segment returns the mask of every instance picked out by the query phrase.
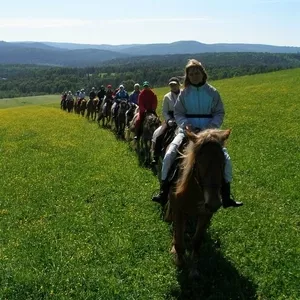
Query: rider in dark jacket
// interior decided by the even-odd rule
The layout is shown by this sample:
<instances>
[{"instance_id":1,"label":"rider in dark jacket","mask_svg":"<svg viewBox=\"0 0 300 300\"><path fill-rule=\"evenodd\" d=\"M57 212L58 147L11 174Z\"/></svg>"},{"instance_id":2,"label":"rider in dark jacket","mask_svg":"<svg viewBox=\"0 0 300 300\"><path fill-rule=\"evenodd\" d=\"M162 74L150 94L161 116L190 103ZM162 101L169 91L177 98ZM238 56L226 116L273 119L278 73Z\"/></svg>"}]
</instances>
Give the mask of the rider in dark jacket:
<instances>
[{"instance_id":1,"label":"rider in dark jacket","mask_svg":"<svg viewBox=\"0 0 300 300\"><path fill-rule=\"evenodd\" d=\"M104 86L102 84L100 88L100 89L97 94L97 96L99 100L103 99L106 95L106 91Z\"/></svg>"},{"instance_id":2,"label":"rider in dark jacket","mask_svg":"<svg viewBox=\"0 0 300 300\"><path fill-rule=\"evenodd\" d=\"M90 90L89 98L92 100L96 98L96 94L95 89L93 86L91 92Z\"/></svg>"},{"instance_id":3,"label":"rider in dark jacket","mask_svg":"<svg viewBox=\"0 0 300 300\"><path fill-rule=\"evenodd\" d=\"M128 100L129 98L128 92L125 89L123 85L120 85L119 87L119 91L116 93L115 98L117 100L125 99Z\"/></svg>"}]
</instances>

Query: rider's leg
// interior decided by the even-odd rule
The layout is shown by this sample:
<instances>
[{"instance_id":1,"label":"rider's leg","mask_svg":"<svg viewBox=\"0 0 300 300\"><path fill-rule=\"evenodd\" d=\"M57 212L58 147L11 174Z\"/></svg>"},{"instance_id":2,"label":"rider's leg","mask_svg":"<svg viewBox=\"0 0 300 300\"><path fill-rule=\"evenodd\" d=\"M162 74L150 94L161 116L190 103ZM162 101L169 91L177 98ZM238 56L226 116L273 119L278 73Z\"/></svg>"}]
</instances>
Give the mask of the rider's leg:
<instances>
[{"instance_id":1,"label":"rider's leg","mask_svg":"<svg viewBox=\"0 0 300 300\"><path fill-rule=\"evenodd\" d=\"M175 161L177 155L177 151L182 142L184 138L184 133L178 133L170 145L168 150L165 155L163 161L161 176L161 184L160 191L158 195L153 197L152 199L153 201L161 203L163 206L167 201L169 192L170 184L168 180L168 174L174 161Z\"/></svg>"},{"instance_id":2,"label":"rider's leg","mask_svg":"<svg viewBox=\"0 0 300 300\"><path fill-rule=\"evenodd\" d=\"M230 185L232 181L232 165L231 160L226 148L223 148L223 150L225 158L224 179L222 185L221 192L222 200L222 204L224 208L231 207L238 207L243 205L243 203L242 202L238 202L231 198L231 187Z\"/></svg>"},{"instance_id":3,"label":"rider's leg","mask_svg":"<svg viewBox=\"0 0 300 300\"><path fill-rule=\"evenodd\" d=\"M152 138L152 143L151 147L152 155L153 161L152 159L152 164L156 164L158 160L159 155L158 150L159 146L159 142L158 138L160 137L161 131L162 126L159 126L154 132Z\"/></svg>"}]
</instances>

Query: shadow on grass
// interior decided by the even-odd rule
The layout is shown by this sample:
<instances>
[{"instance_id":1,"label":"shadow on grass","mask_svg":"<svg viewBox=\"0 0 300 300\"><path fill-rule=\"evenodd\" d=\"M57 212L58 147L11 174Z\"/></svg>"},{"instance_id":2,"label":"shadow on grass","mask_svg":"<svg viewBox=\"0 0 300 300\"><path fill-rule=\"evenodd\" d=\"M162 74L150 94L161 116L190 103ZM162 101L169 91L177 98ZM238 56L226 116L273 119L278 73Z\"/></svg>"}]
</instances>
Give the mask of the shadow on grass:
<instances>
[{"instance_id":1,"label":"shadow on grass","mask_svg":"<svg viewBox=\"0 0 300 300\"><path fill-rule=\"evenodd\" d=\"M253 282L239 273L237 269L225 258L223 256L219 249L220 247L220 241L213 239L207 234L204 242L201 248L201 256L199 260L197 268L199 273L199 278L195 279L191 279L189 276L189 271L187 267L182 269L177 269L177 278L180 288L170 290L165 299L192 300L203 300L222 299L226 300L233 299L244 299L246 300L257 299L256 292L256 287Z\"/></svg>"},{"instance_id":2,"label":"shadow on grass","mask_svg":"<svg viewBox=\"0 0 300 300\"><path fill-rule=\"evenodd\" d=\"M150 160L148 159L150 158L146 158L146 155L144 151L140 145L140 141L138 142L131 140L129 141L125 139L124 141L128 144L128 149L129 147L130 151L134 152L138 160L138 163L141 168L145 168L151 170L155 176L156 172L157 172L155 167L153 166L152 165Z\"/></svg>"}]
</instances>

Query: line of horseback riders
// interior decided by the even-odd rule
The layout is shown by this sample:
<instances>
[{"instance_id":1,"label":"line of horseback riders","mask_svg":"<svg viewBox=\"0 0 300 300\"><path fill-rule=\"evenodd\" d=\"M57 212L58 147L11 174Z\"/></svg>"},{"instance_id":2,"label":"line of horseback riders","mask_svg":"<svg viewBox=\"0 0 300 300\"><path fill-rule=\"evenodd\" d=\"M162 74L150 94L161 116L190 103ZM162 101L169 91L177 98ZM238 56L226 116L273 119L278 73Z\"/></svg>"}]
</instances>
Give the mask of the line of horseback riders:
<instances>
[{"instance_id":1,"label":"line of horseback riders","mask_svg":"<svg viewBox=\"0 0 300 300\"><path fill-rule=\"evenodd\" d=\"M79 90L73 95L71 91L62 93L61 98L61 109L65 110L69 112L74 112L83 116L87 116L89 118L95 119L97 111L98 111L100 104L99 100L103 100L106 95L113 97L113 92L110 84L107 90L104 89L106 88L102 85L100 89L97 93L94 87L92 89L89 94L88 101L86 98L86 94L84 89Z\"/></svg>"},{"instance_id":2,"label":"line of horseback riders","mask_svg":"<svg viewBox=\"0 0 300 300\"><path fill-rule=\"evenodd\" d=\"M139 84L135 84L133 93L129 96L122 84L114 93L109 84L106 91L103 85L97 95L94 88L90 93L88 102L84 105L85 97L84 90L81 90L74 105L76 114L80 112L82 116L87 108L87 119L90 115L88 107L94 107L95 115L91 114L93 121L98 113L98 124L102 119L102 125L107 126L110 122L114 125L118 135L124 136L125 125L134 133L134 139L137 143L141 142L147 155L151 153L152 166L156 165L162 157L162 165L160 177L160 193L151 199L163 205L167 202L170 189L178 170L176 166L178 153L186 142L186 131L199 132L209 129L220 128L223 122L225 113L223 103L217 90L207 82L207 74L202 64L194 59L190 59L185 68L184 87L181 91L179 79L175 77L170 78L169 83L170 91L164 96L162 113L164 121L161 123L156 113L157 105L157 97L150 87L149 83L145 81L141 92ZM224 176L221 191L222 204L224 208L240 206L244 203L235 201L231 196L232 166L230 157L226 148L223 147L225 161ZM65 96L67 102L69 94ZM151 146L147 146L149 141Z\"/></svg>"}]
</instances>

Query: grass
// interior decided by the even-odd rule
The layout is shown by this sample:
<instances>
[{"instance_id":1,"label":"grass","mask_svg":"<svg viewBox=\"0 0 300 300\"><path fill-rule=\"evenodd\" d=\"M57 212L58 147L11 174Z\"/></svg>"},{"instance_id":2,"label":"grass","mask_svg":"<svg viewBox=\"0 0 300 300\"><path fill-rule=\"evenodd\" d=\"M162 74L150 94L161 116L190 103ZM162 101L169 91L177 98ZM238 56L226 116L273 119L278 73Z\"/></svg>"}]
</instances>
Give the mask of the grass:
<instances>
[{"instance_id":1,"label":"grass","mask_svg":"<svg viewBox=\"0 0 300 300\"><path fill-rule=\"evenodd\" d=\"M157 181L149 171L139 167L137 159L126 143L117 141L111 132L99 128L94 124L72 114L65 113L52 106L59 107L59 97L33 99L31 103L42 104L0 109L0 164L1 168L0 219L0 299L280 299L299 299L300 265L300 217L299 184L300 150L299 123L300 105L298 100L300 69L236 78L214 82L224 101L226 112L224 127L234 129L227 145L234 164L234 176L233 189L237 199L244 202L244 208L221 210L215 215L202 250L200 281L191 282L183 271L176 271L169 253L171 238L168 225L160 221L160 212L157 206L149 200L153 192L158 186ZM156 89L160 100L168 89Z\"/></svg>"},{"instance_id":2,"label":"grass","mask_svg":"<svg viewBox=\"0 0 300 300\"><path fill-rule=\"evenodd\" d=\"M41 96L22 97L16 98L10 98L0 99L0 109L24 106L33 105L49 105L58 106L56 105L60 103L60 95L54 95L56 96L50 95L45 95Z\"/></svg>"}]
</instances>

